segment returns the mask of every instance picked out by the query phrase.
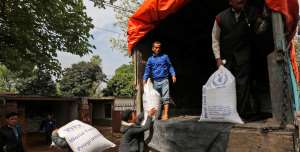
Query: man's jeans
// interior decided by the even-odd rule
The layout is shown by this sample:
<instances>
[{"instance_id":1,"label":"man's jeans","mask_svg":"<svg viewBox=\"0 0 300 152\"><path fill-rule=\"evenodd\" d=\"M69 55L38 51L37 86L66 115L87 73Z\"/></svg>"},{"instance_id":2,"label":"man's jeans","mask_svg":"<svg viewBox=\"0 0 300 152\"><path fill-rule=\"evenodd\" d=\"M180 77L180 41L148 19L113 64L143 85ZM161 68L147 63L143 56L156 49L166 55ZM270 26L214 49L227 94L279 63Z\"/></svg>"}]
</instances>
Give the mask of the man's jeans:
<instances>
[{"instance_id":1,"label":"man's jeans","mask_svg":"<svg viewBox=\"0 0 300 152\"><path fill-rule=\"evenodd\" d=\"M167 104L171 103L169 101L170 96L169 98L169 81L168 79L164 79L160 81L155 81L154 79L154 89L158 91L160 93L162 101L162 104Z\"/></svg>"},{"instance_id":2,"label":"man's jeans","mask_svg":"<svg viewBox=\"0 0 300 152\"><path fill-rule=\"evenodd\" d=\"M170 103L169 90L169 81L168 79L164 79L160 81L155 81L154 79L154 86L153 84L154 89L158 91L161 97L161 104L157 110L155 118L158 119L160 118L162 110L161 111L161 106L165 104L169 104Z\"/></svg>"}]
</instances>

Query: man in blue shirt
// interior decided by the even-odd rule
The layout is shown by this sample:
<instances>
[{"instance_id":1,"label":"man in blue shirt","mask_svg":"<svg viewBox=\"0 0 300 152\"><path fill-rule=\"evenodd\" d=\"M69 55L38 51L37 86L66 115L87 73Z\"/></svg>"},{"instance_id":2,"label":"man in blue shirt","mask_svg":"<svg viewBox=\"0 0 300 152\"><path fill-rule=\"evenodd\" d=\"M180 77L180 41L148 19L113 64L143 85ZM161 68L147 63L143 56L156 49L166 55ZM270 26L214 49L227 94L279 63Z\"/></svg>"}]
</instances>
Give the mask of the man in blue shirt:
<instances>
[{"instance_id":1,"label":"man in blue shirt","mask_svg":"<svg viewBox=\"0 0 300 152\"><path fill-rule=\"evenodd\" d=\"M177 82L176 81L176 76L174 68L171 63L169 58L168 55L161 53L161 45L162 45L159 41L155 41L152 46L153 56L149 57L146 65L143 79L145 84L148 78L152 77L154 81L154 87L160 94L162 98L163 110L161 119L163 120L167 120L168 118L169 105L170 101L169 92L169 77L171 74L173 83Z\"/></svg>"}]
</instances>

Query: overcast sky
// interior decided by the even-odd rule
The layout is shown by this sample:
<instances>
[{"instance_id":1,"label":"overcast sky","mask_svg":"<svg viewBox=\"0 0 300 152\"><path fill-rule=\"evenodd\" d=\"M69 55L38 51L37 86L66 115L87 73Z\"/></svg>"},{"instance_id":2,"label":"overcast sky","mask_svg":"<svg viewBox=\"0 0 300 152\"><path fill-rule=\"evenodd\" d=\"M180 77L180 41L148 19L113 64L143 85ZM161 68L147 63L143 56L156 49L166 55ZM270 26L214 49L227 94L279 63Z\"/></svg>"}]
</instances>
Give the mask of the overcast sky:
<instances>
[{"instance_id":1,"label":"overcast sky","mask_svg":"<svg viewBox=\"0 0 300 152\"><path fill-rule=\"evenodd\" d=\"M105 9L99 9L93 6L93 3L89 0L83 0L87 8L87 14L93 19L93 23L95 27L92 31L94 38L90 40L91 44L95 45L96 49L93 50L93 54L91 54L81 57L67 53L62 52L58 53L58 58L62 65L62 68L70 67L74 63L81 61L89 61L92 55L99 55L102 60L102 67L105 74L110 78L114 73L115 69L119 67L120 65L129 63L130 59L129 57L125 57L124 55L120 53L120 50L112 49L109 41L111 37L118 37L121 31L118 27L114 26L116 22L114 10L108 7L104 10ZM107 32L112 31L114 32Z\"/></svg>"}]
</instances>

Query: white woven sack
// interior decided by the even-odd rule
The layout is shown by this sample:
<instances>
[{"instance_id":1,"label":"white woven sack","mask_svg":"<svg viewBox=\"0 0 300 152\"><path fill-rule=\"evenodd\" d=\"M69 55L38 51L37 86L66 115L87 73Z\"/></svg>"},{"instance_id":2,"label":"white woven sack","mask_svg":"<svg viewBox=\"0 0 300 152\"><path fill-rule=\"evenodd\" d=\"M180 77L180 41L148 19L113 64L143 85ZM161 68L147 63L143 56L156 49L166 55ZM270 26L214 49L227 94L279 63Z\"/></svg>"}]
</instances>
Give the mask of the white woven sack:
<instances>
[{"instance_id":1,"label":"white woven sack","mask_svg":"<svg viewBox=\"0 0 300 152\"><path fill-rule=\"evenodd\" d=\"M58 133L60 137L65 138L68 144L72 150L74 152L101 152L109 148L113 147L117 146L116 145L108 140L95 128L89 125L78 120L74 120L60 128L59 127Z\"/></svg>"},{"instance_id":2,"label":"white woven sack","mask_svg":"<svg viewBox=\"0 0 300 152\"><path fill-rule=\"evenodd\" d=\"M231 72L223 66L220 66L218 70L210 76L210 77L205 85L203 86L202 91L202 111L200 119L200 121L219 122L227 122L243 124L243 122L237 112L236 106L237 106L236 102L237 102L236 92L236 88L235 79Z\"/></svg>"},{"instance_id":3,"label":"white woven sack","mask_svg":"<svg viewBox=\"0 0 300 152\"><path fill-rule=\"evenodd\" d=\"M148 79L146 84L144 86L143 101L144 117L144 121L143 119L142 124L143 126L146 122L146 118L148 117L148 111L153 108L155 108L157 111L160 105L160 102L161 98L159 93L155 90L152 83L150 79Z\"/></svg>"}]
</instances>

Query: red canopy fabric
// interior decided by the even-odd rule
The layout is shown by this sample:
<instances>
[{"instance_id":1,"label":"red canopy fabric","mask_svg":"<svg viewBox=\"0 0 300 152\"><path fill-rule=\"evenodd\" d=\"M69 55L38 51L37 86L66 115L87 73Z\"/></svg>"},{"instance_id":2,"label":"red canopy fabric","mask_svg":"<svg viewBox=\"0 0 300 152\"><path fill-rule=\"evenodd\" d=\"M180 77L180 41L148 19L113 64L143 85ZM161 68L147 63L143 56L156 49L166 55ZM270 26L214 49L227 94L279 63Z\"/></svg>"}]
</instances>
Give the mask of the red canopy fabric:
<instances>
[{"instance_id":1,"label":"red canopy fabric","mask_svg":"<svg viewBox=\"0 0 300 152\"><path fill-rule=\"evenodd\" d=\"M298 83L299 83L299 73L296 57L296 52L295 45L293 41L291 41L290 55L290 59L292 66L295 77Z\"/></svg>"},{"instance_id":2,"label":"red canopy fabric","mask_svg":"<svg viewBox=\"0 0 300 152\"><path fill-rule=\"evenodd\" d=\"M185 5L185 4L189 2L189 0L145 0L145 1L135 13L132 17L129 18L128 25L128 53L131 54L133 47L150 31L154 28L155 28L157 24L171 14L175 12Z\"/></svg>"},{"instance_id":3,"label":"red canopy fabric","mask_svg":"<svg viewBox=\"0 0 300 152\"><path fill-rule=\"evenodd\" d=\"M132 17L129 18L128 25L128 53L131 54L134 46L149 32L156 27L157 24L171 14L175 12L184 6L190 0L145 0L145 1ZM293 37L295 33L297 25L299 13L299 8L297 0L265 0L267 6L274 11L279 12L284 15L286 27L288 34L288 40L290 41ZM299 80L298 68L297 66L295 56L295 49L292 49L294 47L291 47L291 57L294 73L298 82Z\"/></svg>"},{"instance_id":4,"label":"red canopy fabric","mask_svg":"<svg viewBox=\"0 0 300 152\"><path fill-rule=\"evenodd\" d=\"M286 26L289 37L288 38L289 42L292 39L295 33L298 21L299 11L298 0L265 0L267 6L274 11L279 12L284 15L285 19Z\"/></svg>"},{"instance_id":5,"label":"red canopy fabric","mask_svg":"<svg viewBox=\"0 0 300 152\"><path fill-rule=\"evenodd\" d=\"M295 34L297 26L299 13L299 9L298 0L265 0L266 3L268 7L274 11L279 12L284 15L286 27L287 33L288 31L288 36L287 38L291 44L290 45L290 58L293 68L294 74L296 78L296 79L299 83L299 73L297 64L296 59L296 54L294 44L291 40L292 40Z\"/></svg>"}]
</instances>

